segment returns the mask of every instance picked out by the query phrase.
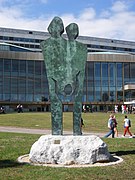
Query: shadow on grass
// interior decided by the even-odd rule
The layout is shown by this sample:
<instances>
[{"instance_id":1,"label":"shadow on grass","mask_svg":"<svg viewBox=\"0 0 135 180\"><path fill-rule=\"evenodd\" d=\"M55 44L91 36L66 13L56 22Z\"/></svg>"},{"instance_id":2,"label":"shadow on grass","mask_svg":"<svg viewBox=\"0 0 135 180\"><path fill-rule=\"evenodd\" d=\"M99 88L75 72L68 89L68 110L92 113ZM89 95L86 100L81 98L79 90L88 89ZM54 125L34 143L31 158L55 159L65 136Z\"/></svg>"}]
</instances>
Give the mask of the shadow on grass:
<instances>
[{"instance_id":1,"label":"shadow on grass","mask_svg":"<svg viewBox=\"0 0 135 180\"><path fill-rule=\"evenodd\" d=\"M131 150L133 151L120 151L114 152L110 152L110 154L114 154L118 156L127 155L135 154L135 150Z\"/></svg>"},{"instance_id":2,"label":"shadow on grass","mask_svg":"<svg viewBox=\"0 0 135 180\"><path fill-rule=\"evenodd\" d=\"M0 169L5 168L11 167L15 167L24 165L22 162L21 164L16 161L6 160L0 160Z\"/></svg>"}]
</instances>

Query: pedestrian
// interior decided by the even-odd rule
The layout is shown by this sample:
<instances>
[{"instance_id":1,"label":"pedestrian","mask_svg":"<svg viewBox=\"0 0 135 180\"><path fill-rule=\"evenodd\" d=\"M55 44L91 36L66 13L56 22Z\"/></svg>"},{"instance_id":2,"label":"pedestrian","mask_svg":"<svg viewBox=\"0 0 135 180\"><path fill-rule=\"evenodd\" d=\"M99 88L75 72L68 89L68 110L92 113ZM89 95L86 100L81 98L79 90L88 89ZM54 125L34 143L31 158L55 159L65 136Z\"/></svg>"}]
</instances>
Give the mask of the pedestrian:
<instances>
[{"instance_id":1,"label":"pedestrian","mask_svg":"<svg viewBox=\"0 0 135 180\"><path fill-rule=\"evenodd\" d=\"M0 111L1 114L5 114L5 110L4 106L1 106Z\"/></svg>"},{"instance_id":2,"label":"pedestrian","mask_svg":"<svg viewBox=\"0 0 135 180\"><path fill-rule=\"evenodd\" d=\"M23 107L20 103L19 105L18 103L17 108L18 113L21 113L19 112L23 113Z\"/></svg>"},{"instance_id":3,"label":"pedestrian","mask_svg":"<svg viewBox=\"0 0 135 180\"><path fill-rule=\"evenodd\" d=\"M86 108L84 104L83 107L83 112L86 113Z\"/></svg>"},{"instance_id":4,"label":"pedestrian","mask_svg":"<svg viewBox=\"0 0 135 180\"><path fill-rule=\"evenodd\" d=\"M124 114L128 113L127 112L127 110L126 112L127 108L125 104L124 106Z\"/></svg>"},{"instance_id":5,"label":"pedestrian","mask_svg":"<svg viewBox=\"0 0 135 180\"><path fill-rule=\"evenodd\" d=\"M118 137L118 133L117 124L118 124L115 116L113 117L114 125L114 132L116 136L117 137Z\"/></svg>"},{"instance_id":6,"label":"pedestrian","mask_svg":"<svg viewBox=\"0 0 135 180\"><path fill-rule=\"evenodd\" d=\"M121 108L122 114L124 114L124 105L122 105Z\"/></svg>"},{"instance_id":7,"label":"pedestrian","mask_svg":"<svg viewBox=\"0 0 135 180\"><path fill-rule=\"evenodd\" d=\"M114 121L113 120L114 116L115 115L111 114L109 119L108 122L108 127L110 131L104 136L106 138L110 136L111 134L113 139L114 137L114 133L115 135L114 130Z\"/></svg>"},{"instance_id":8,"label":"pedestrian","mask_svg":"<svg viewBox=\"0 0 135 180\"><path fill-rule=\"evenodd\" d=\"M118 113L118 105L115 105L115 113Z\"/></svg>"},{"instance_id":9,"label":"pedestrian","mask_svg":"<svg viewBox=\"0 0 135 180\"><path fill-rule=\"evenodd\" d=\"M84 124L84 122L82 118L81 117L81 135L82 133L82 127L86 126Z\"/></svg>"},{"instance_id":10,"label":"pedestrian","mask_svg":"<svg viewBox=\"0 0 135 180\"><path fill-rule=\"evenodd\" d=\"M129 138L132 138L133 137L132 134L129 129L131 127L131 123L130 119L127 118L127 115L125 115L124 124L124 135L121 136L124 137L125 137L126 133L128 132L130 136Z\"/></svg>"}]
</instances>

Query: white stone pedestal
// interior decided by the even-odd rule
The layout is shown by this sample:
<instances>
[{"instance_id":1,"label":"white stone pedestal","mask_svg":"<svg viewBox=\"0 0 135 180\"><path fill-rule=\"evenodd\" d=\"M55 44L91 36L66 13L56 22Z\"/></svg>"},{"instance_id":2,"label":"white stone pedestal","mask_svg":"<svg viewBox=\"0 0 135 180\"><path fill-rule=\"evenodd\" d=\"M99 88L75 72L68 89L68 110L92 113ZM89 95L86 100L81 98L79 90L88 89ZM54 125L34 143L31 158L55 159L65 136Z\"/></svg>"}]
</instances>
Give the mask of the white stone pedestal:
<instances>
[{"instance_id":1,"label":"white stone pedestal","mask_svg":"<svg viewBox=\"0 0 135 180\"><path fill-rule=\"evenodd\" d=\"M78 164L92 164L98 162L104 162L109 161L111 156L109 152L108 153L107 145L98 137L93 135L89 136L62 136L48 135L44 135L39 138L39 140L34 143L31 148L29 156L30 162L34 163L43 164L61 164L65 165Z\"/></svg>"}]
</instances>

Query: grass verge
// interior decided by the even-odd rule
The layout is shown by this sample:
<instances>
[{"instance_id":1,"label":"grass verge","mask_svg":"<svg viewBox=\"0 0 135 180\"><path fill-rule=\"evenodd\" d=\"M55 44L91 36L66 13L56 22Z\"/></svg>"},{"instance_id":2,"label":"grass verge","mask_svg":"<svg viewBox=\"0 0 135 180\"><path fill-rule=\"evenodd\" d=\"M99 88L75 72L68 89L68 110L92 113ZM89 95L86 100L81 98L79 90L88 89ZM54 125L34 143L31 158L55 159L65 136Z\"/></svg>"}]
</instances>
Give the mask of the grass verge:
<instances>
[{"instance_id":1,"label":"grass verge","mask_svg":"<svg viewBox=\"0 0 135 180\"><path fill-rule=\"evenodd\" d=\"M5 114L1 114L0 117L0 126L10 126L27 128L46 129L51 129L51 114L46 112L42 113L37 112L35 113L19 113ZM108 119L110 114L106 113L82 113L82 116L84 120L85 128L82 130L85 132L107 132L108 130L107 125ZM66 112L64 113L63 114L63 126L64 130L68 130L72 131L73 127L73 120L72 116L73 116L71 112ZM118 129L120 133L123 133L123 123L124 115L120 113L116 114L116 116L118 123ZM130 114L127 116L131 119L132 123L131 132L135 133L135 116L134 114Z\"/></svg>"},{"instance_id":2,"label":"grass verge","mask_svg":"<svg viewBox=\"0 0 135 180\"><path fill-rule=\"evenodd\" d=\"M135 179L135 170L134 172L135 166L134 160L135 158L135 139L130 139L126 138L124 139L118 138L114 139L110 138L106 139L103 139L106 143L108 146L109 152L121 157L125 160L121 163L120 164L111 166L103 167L81 168L72 168L74 169L68 168L55 168L38 166L34 166L23 164L21 164L17 163L16 159L20 156L26 154L28 154L32 145L39 137L39 135L22 134L12 133L0 133L0 143L1 141L0 150L0 176L4 180L18 180L23 179L21 180L26 180L36 179L41 180L45 179L46 180L77 180L81 179L82 180L96 180L94 179L102 180L125 179Z\"/></svg>"}]
</instances>

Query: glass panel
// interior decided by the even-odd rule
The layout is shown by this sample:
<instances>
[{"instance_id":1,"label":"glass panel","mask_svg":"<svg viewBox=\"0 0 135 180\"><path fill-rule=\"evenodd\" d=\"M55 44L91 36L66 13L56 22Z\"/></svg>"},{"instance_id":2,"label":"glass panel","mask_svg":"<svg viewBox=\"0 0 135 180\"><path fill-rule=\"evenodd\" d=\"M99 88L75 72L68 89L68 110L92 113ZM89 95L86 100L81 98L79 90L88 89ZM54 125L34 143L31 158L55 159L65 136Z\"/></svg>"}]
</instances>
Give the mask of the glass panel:
<instances>
[{"instance_id":1,"label":"glass panel","mask_svg":"<svg viewBox=\"0 0 135 180\"><path fill-rule=\"evenodd\" d=\"M19 68L19 61L17 60L12 60L12 76L18 76Z\"/></svg>"},{"instance_id":2,"label":"glass panel","mask_svg":"<svg viewBox=\"0 0 135 180\"><path fill-rule=\"evenodd\" d=\"M0 59L0 75L4 74L3 73L3 59Z\"/></svg>"},{"instance_id":3,"label":"glass panel","mask_svg":"<svg viewBox=\"0 0 135 180\"><path fill-rule=\"evenodd\" d=\"M83 82L84 84L83 84L83 95L85 95L85 98L86 98L86 94L88 93L86 92L86 87L87 87L87 81L86 81L86 78L87 78L87 72L86 71L87 71L87 66L86 66L86 68L85 68L85 77L84 77L84 82ZM84 97L82 101L84 101ZM87 64L86 64L87 65ZM86 101L87 101L87 100Z\"/></svg>"},{"instance_id":4,"label":"glass panel","mask_svg":"<svg viewBox=\"0 0 135 180\"><path fill-rule=\"evenodd\" d=\"M41 80L40 79L36 79L35 81L35 85L34 92L36 93L40 93L41 91Z\"/></svg>"},{"instance_id":5,"label":"glass panel","mask_svg":"<svg viewBox=\"0 0 135 180\"><path fill-rule=\"evenodd\" d=\"M117 87L117 100L119 101L123 101L123 93L122 89Z\"/></svg>"},{"instance_id":6,"label":"glass panel","mask_svg":"<svg viewBox=\"0 0 135 180\"><path fill-rule=\"evenodd\" d=\"M26 76L26 61L24 60L20 60L19 66L21 67L19 67L20 71L20 76Z\"/></svg>"},{"instance_id":7,"label":"glass panel","mask_svg":"<svg viewBox=\"0 0 135 180\"><path fill-rule=\"evenodd\" d=\"M102 67L101 65L102 71L102 96L101 94L102 98L102 101L105 102L109 100L108 85L109 85L108 82L109 82L108 79L109 81L108 76L108 64L106 63L102 63Z\"/></svg>"},{"instance_id":8,"label":"glass panel","mask_svg":"<svg viewBox=\"0 0 135 180\"><path fill-rule=\"evenodd\" d=\"M26 94L26 101L31 101L29 102L33 101L33 95L31 94Z\"/></svg>"},{"instance_id":9,"label":"glass panel","mask_svg":"<svg viewBox=\"0 0 135 180\"><path fill-rule=\"evenodd\" d=\"M34 61L27 61L28 69L28 75L29 77L33 77L34 75Z\"/></svg>"},{"instance_id":10,"label":"glass panel","mask_svg":"<svg viewBox=\"0 0 135 180\"><path fill-rule=\"evenodd\" d=\"M96 87L95 89L94 96L95 94L94 99L95 101L99 101L100 103L101 99L101 87Z\"/></svg>"},{"instance_id":11,"label":"glass panel","mask_svg":"<svg viewBox=\"0 0 135 180\"><path fill-rule=\"evenodd\" d=\"M130 76L131 80L130 78L131 83L134 83L135 81L135 63L130 63Z\"/></svg>"},{"instance_id":12,"label":"glass panel","mask_svg":"<svg viewBox=\"0 0 135 180\"><path fill-rule=\"evenodd\" d=\"M11 91L11 79L9 78L4 78L3 91L5 93L10 93Z\"/></svg>"},{"instance_id":13,"label":"glass panel","mask_svg":"<svg viewBox=\"0 0 135 180\"><path fill-rule=\"evenodd\" d=\"M4 85L3 80L3 76L0 76L0 94L2 94L3 90L3 83Z\"/></svg>"},{"instance_id":14,"label":"glass panel","mask_svg":"<svg viewBox=\"0 0 135 180\"><path fill-rule=\"evenodd\" d=\"M109 96L108 87L102 87L102 101L104 102L109 101Z\"/></svg>"},{"instance_id":15,"label":"glass panel","mask_svg":"<svg viewBox=\"0 0 135 180\"><path fill-rule=\"evenodd\" d=\"M34 91L34 82L35 81L31 80L32 81L28 80L27 89L27 93L32 93L33 95Z\"/></svg>"},{"instance_id":16,"label":"glass panel","mask_svg":"<svg viewBox=\"0 0 135 180\"><path fill-rule=\"evenodd\" d=\"M112 102L116 100L116 96L115 87L111 87L110 90L111 88L110 93L109 101L110 100Z\"/></svg>"},{"instance_id":17,"label":"glass panel","mask_svg":"<svg viewBox=\"0 0 135 180\"><path fill-rule=\"evenodd\" d=\"M3 96L3 100L6 101L10 101L10 94L5 94L4 92Z\"/></svg>"},{"instance_id":18,"label":"glass panel","mask_svg":"<svg viewBox=\"0 0 135 180\"><path fill-rule=\"evenodd\" d=\"M115 63L110 63L109 66L109 70L110 84L109 82L110 86L115 86L116 84L115 85L116 79L116 72Z\"/></svg>"},{"instance_id":19,"label":"glass panel","mask_svg":"<svg viewBox=\"0 0 135 180\"><path fill-rule=\"evenodd\" d=\"M17 94L13 94L12 92L11 97L11 101L18 101L18 95Z\"/></svg>"},{"instance_id":20,"label":"glass panel","mask_svg":"<svg viewBox=\"0 0 135 180\"><path fill-rule=\"evenodd\" d=\"M21 101L26 101L26 94L19 94L18 96L18 100Z\"/></svg>"},{"instance_id":21,"label":"glass panel","mask_svg":"<svg viewBox=\"0 0 135 180\"><path fill-rule=\"evenodd\" d=\"M124 84L125 84L129 83L130 79L130 68L129 63L124 63Z\"/></svg>"},{"instance_id":22,"label":"glass panel","mask_svg":"<svg viewBox=\"0 0 135 180\"><path fill-rule=\"evenodd\" d=\"M94 63L90 62L91 63L87 63L87 80L93 80L94 72Z\"/></svg>"},{"instance_id":23,"label":"glass panel","mask_svg":"<svg viewBox=\"0 0 135 180\"><path fill-rule=\"evenodd\" d=\"M14 93L12 94L17 94L18 92L18 78L12 78L11 81L11 94Z\"/></svg>"},{"instance_id":24,"label":"glass panel","mask_svg":"<svg viewBox=\"0 0 135 180\"><path fill-rule=\"evenodd\" d=\"M17 93L21 94L26 93L26 80L24 79L19 79L18 82L18 90L19 92Z\"/></svg>"},{"instance_id":25,"label":"glass panel","mask_svg":"<svg viewBox=\"0 0 135 180\"><path fill-rule=\"evenodd\" d=\"M34 95L34 101L39 102L41 102L41 94L38 94Z\"/></svg>"},{"instance_id":26,"label":"glass panel","mask_svg":"<svg viewBox=\"0 0 135 180\"><path fill-rule=\"evenodd\" d=\"M95 86L101 86L101 64L99 63L95 63L94 70L94 78Z\"/></svg>"},{"instance_id":27,"label":"glass panel","mask_svg":"<svg viewBox=\"0 0 135 180\"><path fill-rule=\"evenodd\" d=\"M86 102L86 95L84 95L82 99L82 102Z\"/></svg>"},{"instance_id":28,"label":"glass panel","mask_svg":"<svg viewBox=\"0 0 135 180\"><path fill-rule=\"evenodd\" d=\"M135 99L135 90L131 90L131 98L132 100Z\"/></svg>"},{"instance_id":29,"label":"glass panel","mask_svg":"<svg viewBox=\"0 0 135 180\"><path fill-rule=\"evenodd\" d=\"M106 63L102 63L102 86L108 86L108 81L109 83L108 78L108 64Z\"/></svg>"},{"instance_id":30,"label":"glass panel","mask_svg":"<svg viewBox=\"0 0 135 180\"><path fill-rule=\"evenodd\" d=\"M41 89L42 94L47 93L47 95L49 91L48 82L47 82L43 79L41 79L42 86Z\"/></svg>"},{"instance_id":31,"label":"glass panel","mask_svg":"<svg viewBox=\"0 0 135 180\"><path fill-rule=\"evenodd\" d=\"M0 100L3 100L3 94L0 94Z\"/></svg>"},{"instance_id":32,"label":"glass panel","mask_svg":"<svg viewBox=\"0 0 135 180\"><path fill-rule=\"evenodd\" d=\"M37 75L41 75L41 62L39 61L35 61L35 74Z\"/></svg>"},{"instance_id":33,"label":"glass panel","mask_svg":"<svg viewBox=\"0 0 135 180\"><path fill-rule=\"evenodd\" d=\"M9 75L10 75L11 69L11 60L4 60L4 74Z\"/></svg>"},{"instance_id":34,"label":"glass panel","mask_svg":"<svg viewBox=\"0 0 135 180\"><path fill-rule=\"evenodd\" d=\"M116 76L117 74L116 79L117 83L117 87L120 86L122 87L122 63L116 63L116 68L117 66L116 71Z\"/></svg>"},{"instance_id":35,"label":"glass panel","mask_svg":"<svg viewBox=\"0 0 135 180\"><path fill-rule=\"evenodd\" d=\"M94 100L98 102L102 101L101 100L101 63L95 63L94 66L94 81L95 85L94 83L95 87L95 93L93 94L95 94L94 98L96 98Z\"/></svg>"}]
</instances>

